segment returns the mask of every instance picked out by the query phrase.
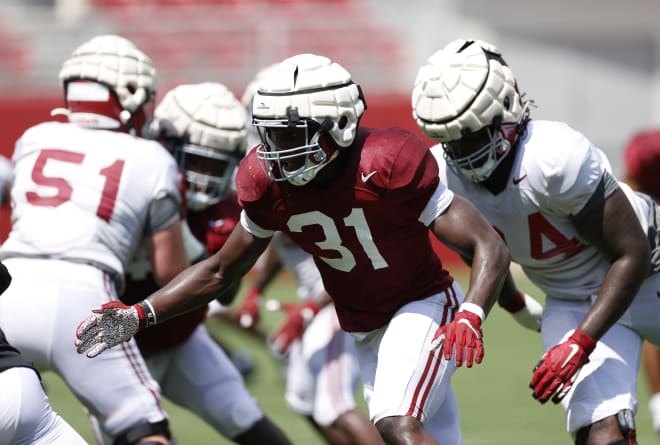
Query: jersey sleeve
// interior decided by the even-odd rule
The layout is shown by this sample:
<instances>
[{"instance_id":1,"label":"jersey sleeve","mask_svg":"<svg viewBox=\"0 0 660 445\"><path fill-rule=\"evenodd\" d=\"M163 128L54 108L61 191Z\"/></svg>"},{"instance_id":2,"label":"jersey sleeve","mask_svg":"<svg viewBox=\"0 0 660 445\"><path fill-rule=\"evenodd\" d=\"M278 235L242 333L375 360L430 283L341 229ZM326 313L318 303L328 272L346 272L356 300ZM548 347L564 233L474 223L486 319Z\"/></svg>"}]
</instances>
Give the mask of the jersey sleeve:
<instances>
[{"instance_id":1,"label":"jersey sleeve","mask_svg":"<svg viewBox=\"0 0 660 445\"><path fill-rule=\"evenodd\" d=\"M446 207L451 200L450 192L440 182L438 165L434 155L430 150L428 145L414 134L397 129L398 133L391 129L390 141L398 141L399 149L392 158L383 157L384 161L390 163L386 167L389 171L386 188L402 202L405 202L413 214L417 215L418 219L426 225L434 220Z\"/></svg>"},{"instance_id":2,"label":"jersey sleeve","mask_svg":"<svg viewBox=\"0 0 660 445\"><path fill-rule=\"evenodd\" d=\"M181 194L179 188L180 177L178 173L178 166L172 157L159 146L157 152L162 161L160 173L155 180L152 193L153 199L150 206L148 214L147 222L145 226L145 235L149 236L165 229L181 218L182 203Z\"/></svg>"},{"instance_id":3,"label":"jersey sleeve","mask_svg":"<svg viewBox=\"0 0 660 445\"><path fill-rule=\"evenodd\" d=\"M269 225L269 207L264 204L269 190L270 181L259 165L256 156L256 150L252 149L243 159L239 165L236 177L236 186L239 203L243 209L241 215L241 223L246 230L256 236L262 238L270 237L276 228Z\"/></svg>"},{"instance_id":4,"label":"jersey sleeve","mask_svg":"<svg viewBox=\"0 0 660 445\"><path fill-rule=\"evenodd\" d=\"M245 203L258 201L263 195L267 189L269 184L268 179L260 166L256 157L256 149L252 149L242 160L239 165L236 176L236 189L239 201L243 207Z\"/></svg>"},{"instance_id":5,"label":"jersey sleeve","mask_svg":"<svg viewBox=\"0 0 660 445\"><path fill-rule=\"evenodd\" d=\"M425 226L430 226L436 218L445 212L453 200L454 194L451 190L449 190L443 182L439 180L435 190L421 214L419 219ZM438 145L433 147L430 152L436 162L439 163L443 156L441 147Z\"/></svg>"},{"instance_id":6,"label":"jersey sleeve","mask_svg":"<svg viewBox=\"0 0 660 445\"><path fill-rule=\"evenodd\" d=\"M274 235L275 231L261 227L250 218L244 209L241 213L240 222L243 227L251 234L258 238L269 238Z\"/></svg>"},{"instance_id":7,"label":"jersey sleeve","mask_svg":"<svg viewBox=\"0 0 660 445\"><path fill-rule=\"evenodd\" d=\"M555 215L568 217L577 215L589 201L602 181L603 176L609 167L609 162L603 160L604 156L586 137L566 126L554 127L561 130L553 135L552 146L528 151L525 155L524 168L528 178L529 190L534 200L545 210Z\"/></svg>"}]
</instances>

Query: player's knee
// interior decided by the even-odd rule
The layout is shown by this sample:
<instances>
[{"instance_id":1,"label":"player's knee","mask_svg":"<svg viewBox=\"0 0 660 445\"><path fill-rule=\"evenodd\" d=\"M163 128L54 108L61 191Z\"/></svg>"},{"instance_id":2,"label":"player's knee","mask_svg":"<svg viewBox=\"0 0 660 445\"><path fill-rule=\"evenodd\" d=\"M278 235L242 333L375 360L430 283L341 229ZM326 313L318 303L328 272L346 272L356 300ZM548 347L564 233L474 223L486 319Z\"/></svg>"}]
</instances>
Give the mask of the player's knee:
<instances>
[{"instance_id":1,"label":"player's knee","mask_svg":"<svg viewBox=\"0 0 660 445\"><path fill-rule=\"evenodd\" d=\"M145 423L131 427L115 438L112 445L163 445L163 441L149 440L141 442L141 439L151 436L160 436L168 440L164 443L168 443L171 438L171 433L169 425L169 421L166 419L159 422L151 423Z\"/></svg>"},{"instance_id":2,"label":"player's knee","mask_svg":"<svg viewBox=\"0 0 660 445\"><path fill-rule=\"evenodd\" d=\"M380 434L387 443L415 443L415 439L424 431L423 425L419 420L410 416L388 416L377 421L375 425Z\"/></svg>"},{"instance_id":3,"label":"player's knee","mask_svg":"<svg viewBox=\"0 0 660 445\"><path fill-rule=\"evenodd\" d=\"M609 417L598 422L587 426L580 429L576 436L575 445L587 445L591 437L599 435L605 437L614 435L617 436L622 435L623 439L612 439L607 445L637 445L635 424L634 420L634 416L631 410L626 409L620 411L617 415Z\"/></svg>"}]
</instances>

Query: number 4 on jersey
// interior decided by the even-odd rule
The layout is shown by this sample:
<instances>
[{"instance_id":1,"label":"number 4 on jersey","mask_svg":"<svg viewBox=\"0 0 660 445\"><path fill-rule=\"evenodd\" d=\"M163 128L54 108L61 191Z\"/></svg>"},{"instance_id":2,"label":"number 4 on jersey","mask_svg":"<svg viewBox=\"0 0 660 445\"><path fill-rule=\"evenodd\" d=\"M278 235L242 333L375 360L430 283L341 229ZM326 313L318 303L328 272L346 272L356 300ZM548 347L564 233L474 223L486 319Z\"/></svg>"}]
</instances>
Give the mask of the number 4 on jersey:
<instances>
[{"instance_id":1,"label":"number 4 on jersey","mask_svg":"<svg viewBox=\"0 0 660 445\"><path fill-rule=\"evenodd\" d=\"M530 239L530 246L532 258L540 260L547 259L559 255L564 255L564 258L570 258L585 248L585 246L575 238L569 239L556 229L541 213L537 212L528 216L528 220ZM556 247L543 251L543 236L556 246Z\"/></svg>"}]
</instances>

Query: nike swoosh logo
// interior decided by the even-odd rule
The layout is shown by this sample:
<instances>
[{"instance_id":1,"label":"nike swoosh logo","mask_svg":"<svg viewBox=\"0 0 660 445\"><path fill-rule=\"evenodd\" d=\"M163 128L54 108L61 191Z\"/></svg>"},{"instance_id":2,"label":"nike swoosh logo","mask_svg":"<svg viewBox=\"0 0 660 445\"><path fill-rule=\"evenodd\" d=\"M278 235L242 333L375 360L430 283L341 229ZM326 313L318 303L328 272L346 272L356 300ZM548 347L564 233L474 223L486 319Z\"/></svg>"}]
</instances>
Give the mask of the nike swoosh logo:
<instances>
[{"instance_id":1,"label":"nike swoosh logo","mask_svg":"<svg viewBox=\"0 0 660 445\"><path fill-rule=\"evenodd\" d=\"M362 182L367 182L371 177L377 173L377 171L374 171L366 175L363 173L361 173L361 178Z\"/></svg>"},{"instance_id":2,"label":"nike swoosh logo","mask_svg":"<svg viewBox=\"0 0 660 445\"><path fill-rule=\"evenodd\" d=\"M518 184L527 177L527 174L524 175L518 178L514 178L512 182L513 182L514 185L516 185Z\"/></svg>"},{"instance_id":3,"label":"nike swoosh logo","mask_svg":"<svg viewBox=\"0 0 660 445\"><path fill-rule=\"evenodd\" d=\"M560 368L564 368L569 361L576 355L579 349L579 346L575 344L569 344L571 345L567 345L572 349L570 353Z\"/></svg>"},{"instance_id":4,"label":"nike swoosh logo","mask_svg":"<svg viewBox=\"0 0 660 445\"><path fill-rule=\"evenodd\" d=\"M458 321L458 324L464 324L472 331L475 336L475 337L480 338L479 333L470 323L468 320L462 319Z\"/></svg>"}]
</instances>

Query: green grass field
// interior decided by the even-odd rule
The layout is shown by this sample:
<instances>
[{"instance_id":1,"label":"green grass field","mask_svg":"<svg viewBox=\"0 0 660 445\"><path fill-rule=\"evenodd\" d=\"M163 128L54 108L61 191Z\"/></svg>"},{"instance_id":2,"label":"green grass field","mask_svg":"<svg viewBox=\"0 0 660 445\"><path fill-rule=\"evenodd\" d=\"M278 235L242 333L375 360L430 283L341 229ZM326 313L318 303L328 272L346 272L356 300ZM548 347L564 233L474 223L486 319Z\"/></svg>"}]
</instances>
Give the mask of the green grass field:
<instances>
[{"instance_id":1,"label":"green grass field","mask_svg":"<svg viewBox=\"0 0 660 445\"><path fill-rule=\"evenodd\" d=\"M531 375L531 370L541 355L540 336L522 328L511 319L510 315L495 306L484 326L485 358L482 364L471 369L459 369L452 380L458 398L465 445L552 445L572 443L565 432L562 408L551 404L541 405L533 399L527 386ZM248 351L256 362L256 369L246 382L250 391L259 400L267 415L279 425L295 444L309 445L324 443L306 421L288 410L283 397L284 379L281 364L258 339L225 323L212 319L206 322L210 332L231 349ZM165 401L166 408L170 414L174 432L180 445L231 444L187 411ZM51 372L45 372L44 378L50 400L57 411L90 442L94 443L92 434L80 405L59 378ZM660 438L653 432L647 407L648 395L645 380L641 376L639 384L639 410L636 418L639 444L660 444ZM294 287L289 276L283 275L268 291L266 298L291 299ZM280 313L264 313L261 327L269 333L281 319ZM537 294L534 289L521 282L521 287L532 295Z\"/></svg>"}]
</instances>

